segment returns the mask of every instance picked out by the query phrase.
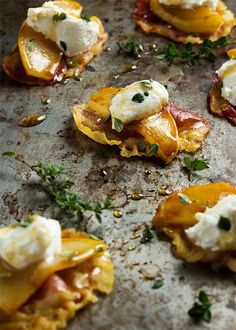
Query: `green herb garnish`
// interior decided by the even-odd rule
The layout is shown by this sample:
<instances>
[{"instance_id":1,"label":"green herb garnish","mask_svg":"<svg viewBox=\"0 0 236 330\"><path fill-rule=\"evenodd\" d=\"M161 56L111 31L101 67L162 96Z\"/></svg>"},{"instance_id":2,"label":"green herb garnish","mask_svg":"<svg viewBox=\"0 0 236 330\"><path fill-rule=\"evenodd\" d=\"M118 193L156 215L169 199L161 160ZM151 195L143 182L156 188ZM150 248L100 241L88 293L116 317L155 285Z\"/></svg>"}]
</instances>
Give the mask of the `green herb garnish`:
<instances>
[{"instance_id":1,"label":"green herb garnish","mask_svg":"<svg viewBox=\"0 0 236 330\"><path fill-rule=\"evenodd\" d=\"M53 21L54 23L65 20L67 17L66 13L62 12L63 13L58 14L60 13L54 15L53 17Z\"/></svg>"},{"instance_id":2,"label":"green herb garnish","mask_svg":"<svg viewBox=\"0 0 236 330\"><path fill-rule=\"evenodd\" d=\"M71 68L73 68L80 65L79 61L75 60L71 58L66 58L66 64Z\"/></svg>"},{"instance_id":3,"label":"green herb garnish","mask_svg":"<svg viewBox=\"0 0 236 330\"><path fill-rule=\"evenodd\" d=\"M88 15L84 15L80 17L82 19L86 21L86 22L90 22L91 20L89 16Z\"/></svg>"},{"instance_id":4,"label":"green herb garnish","mask_svg":"<svg viewBox=\"0 0 236 330\"><path fill-rule=\"evenodd\" d=\"M33 165L28 163L20 156L10 151L8 151L2 154L5 156L14 157L14 159L20 162L28 167L39 176L40 180L39 184L40 184L45 191L51 198L64 212L69 218L77 217L77 220L82 221L84 217L84 212L89 211L94 212L95 215L99 223L102 221L101 216L103 209L112 209L112 201L106 197L102 204L94 201L85 201L80 198L77 194L71 191L71 188L76 185L74 182L70 181L64 173L64 167L59 165L45 164L41 162L37 162Z\"/></svg>"},{"instance_id":5,"label":"green herb garnish","mask_svg":"<svg viewBox=\"0 0 236 330\"><path fill-rule=\"evenodd\" d=\"M203 320L208 323L211 321L211 313L210 309L211 305L209 301L207 293L204 291L200 291L198 295L197 300L194 304L192 308L188 310L188 315L196 322Z\"/></svg>"},{"instance_id":6,"label":"green herb garnish","mask_svg":"<svg viewBox=\"0 0 236 330\"><path fill-rule=\"evenodd\" d=\"M142 103L144 100L144 96L140 93L138 93L134 95L132 99L132 101L138 103Z\"/></svg>"},{"instance_id":7,"label":"green herb garnish","mask_svg":"<svg viewBox=\"0 0 236 330\"><path fill-rule=\"evenodd\" d=\"M16 153L12 151L4 151L6 152L2 153L2 156L15 157L16 155Z\"/></svg>"},{"instance_id":8,"label":"green herb garnish","mask_svg":"<svg viewBox=\"0 0 236 330\"><path fill-rule=\"evenodd\" d=\"M192 203L188 196L185 195L181 193L178 194L178 195L180 203L185 204L191 204Z\"/></svg>"},{"instance_id":9,"label":"green herb garnish","mask_svg":"<svg viewBox=\"0 0 236 330\"><path fill-rule=\"evenodd\" d=\"M67 49L67 44L63 41L60 40L60 45L63 49L65 52Z\"/></svg>"},{"instance_id":10,"label":"green herb garnish","mask_svg":"<svg viewBox=\"0 0 236 330\"><path fill-rule=\"evenodd\" d=\"M205 161L201 159L195 158L191 158L187 156L185 157L184 158L184 168L187 169L188 173L189 181L193 180L192 179L193 172L197 171L201 171L207 168L209 168L209 164Z\"/></svg>"},{"instance_id":11,"label":"green herb garnish","mask_svg":"<svg viewBox=\"0 0 236 330\"><path fill-rule=\"evenodd\" d=\"M162 51L156 56L158 59L165 60L168 66L171 66L175 59L181 59L187 62L188 65L191 66L195 65L196 61L202 58L206 59L210 61L215 61L216 57L214 50L235 42L230 42L226 37L222 37L215 41L212 41L208 39L205 39L202 45L195 51L194 51L192 43L188 43L183 51L176 48L176 46L172 41L168 44L167 48Z\"/></svg>"},{"instance_id":12,"label":"green herb garnish","mask_svg":"<svg viewBox=\"0 0 236 330\"><path fill-rule=\"evenodd\" d=\"M121 120L117 118L113 118L113 123L114 127L117 132L121 132L123 130L124 126Z\"/></svg>"},{"instance_id":13,"label":"green herb garnish","mask_svg":"<svg viewBox=\"0 0 236 330\"><path fill-rule=\"evenodd\" d=\"M151 156L153 153L153 155L157 153L159 147L158 144L151 144L150 143L148 152Z\"/></svg>"},{"instance_id":14,"label":"green herb garnish","mask_svg":"<svg viewBox=\"0 0 236 330\"><path fill-rule=\"evenodd\" d=\"M218 227L221 229L225 231L230 231L231 227L231 223L229 218L222 216L221 215L218 223Z\"/></svg>"},{"instance_id":15,"label":"green herb garnish","mask_svg":"<svg viewBox=\"0 0 236 330\"><path fill-rule=\"evenodd\" d=\"M152 287L152 289L158 289L162 287L164 283L163 280L164 279L156 279L153 284Z\"/></svg>"},{"instance_id":16,"label":"green herb garnish","mask_svg":"<svg viewBox=\"0 0 236 330\"><path fill-rule=\"evenodd\" d=\"M140 150L141 151L145 151L146 149L146 144L144 139L142 139L138 141L138 147Z\"/></svg>"},{"instance_id":17,"label":"green herb garnish","mask_svg":"<svg viewBox=\"0 0 236 330\"><path fill-rule=\"evenodd\" d=\"M142 234L141 243L143 244L147 243L152 240L153 236L153 235L148 225L146 224L145 223L145 227Z\"/></svg>"},{"instance_id":18,"label":"green herb garnish","mask_svg":"<svg viewBox=\"0 0 236 330\"><path fill-rule=\"evenodd\" d=\"M133 40L129 41L118 41L117 44L119 47L119 51L121 51L126 54L134 57L138 57L143 50L143 49L142 45L141 45L135 41L131 41Z\"/></svg>"},{"instance_id":19,"label":"green herb garnish","mask_svg":"<svg viewBox=\"0 0 236 330\"><path fill-rule=\"evenodd\" d=\"M148 89L152 89L153 88L152 85L153 80L142 80L144 81L140 81L141 88L142 87Z\"/></svg>"},{"instance_id":20,"label":"green herb garnish","mask_svg":"<svg viewBox=\"0 0 236 330\"><path fill-rule=\"evenodd\" d=\"M22 222L17 223L17 227L18 226L26 228L35 220L35 216L33 215L29 215L29 216L22 220L20 221Z\"/></svg>"},{"instance_id":21,"label":"green herb garnish","mask_svg":"<svg viewBox=\"0 0 236 330\"><path fill-rule=\"evenodd\" d=\"M149 94L146 90L144 93L144 97L145 95L146 97L150 95Z\"/></svg>"},{"instance_id":22,"label":"green herb garnish","mask_svg":"<svg viewBox=\"0 0 236 330\"><path fill-rule=\"evenodd\" d=\"M30 39L29 41L28 39L27 46L28 49L31 53L35 48L35 40L34 39Z\"/></svg>"},{"instance_id":23,"label":"green herb garnish","mask_svg":"<svg viewBox=\"0 0 236 330\"><path fill-rule=\"evenodd\" d=\"M12 273L8 271L0 271L0 278L7 278L12 276Z\"/></svg>"}]
</instances>

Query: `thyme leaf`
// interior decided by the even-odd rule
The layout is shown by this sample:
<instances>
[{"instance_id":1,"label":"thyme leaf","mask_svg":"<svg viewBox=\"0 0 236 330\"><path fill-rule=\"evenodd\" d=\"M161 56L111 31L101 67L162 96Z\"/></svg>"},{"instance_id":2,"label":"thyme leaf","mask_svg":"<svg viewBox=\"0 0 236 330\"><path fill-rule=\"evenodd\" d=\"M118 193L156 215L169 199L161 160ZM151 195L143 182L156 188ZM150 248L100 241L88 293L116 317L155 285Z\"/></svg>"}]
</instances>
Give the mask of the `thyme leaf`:
<instances>
[{"instance_id":1,"label":"thyme leaf","mask_svg":"<svg viewBox=\"0 0 236 330\"><path fill-rule=\"evenodd\" d=\"M113 121L114 127L117 132L121 132L122 131L124 127L123 123L120 119L116 118L113 118Z\"/></svg>"},{"instance_id":2,"label":"thyme leaf","mask_svg":"<svg viewBox=\"0 0 236 330\"><path fill-rule=\"evenodd\" d=\"M54 23L65 20L67 17L66 13L63 12L61 13L60 14L58 13L53 16L53 21Z\"/></svg>"},{"instance_id":3,"label":"thyme leaf","mask_svg":"<svg viewBox=\"0 0 236 330\"><path fill-rule=\"evenodd\" d=\"M210 309L211 305L209 301L208 296L206 292L201 290L198 295L196 300L193 305L188 311L188 315L196 322L198 322L202 320L208 323L211 321L211 313Z\"/></svg>"},{"instance_id":4,"label":"thyme leaf","mask_svg":"<svg viewBox=\"0 0 236 330\"><path fill-rule=\"evenodd\" d=\"M153 235L148 225L146 224L145 223L145 227L142 234L141 243L143 244L147 243L152 240L154 236Z\"/></svg>"},{"instance_id":5,"label":"thyme leaf","mask_svg":"<svg viewBox=\"0 0 236 330\"><path fill-rule=\"evenodd\" d=\"M192 181L192 178L193 172L197 171L201 171L207 168L209 168L209 164L205 160L196 158L191 158L187 156L185 157L184 158L184 168L188 171L188 175L189 181Z\"/></svg>"}]
</instances>

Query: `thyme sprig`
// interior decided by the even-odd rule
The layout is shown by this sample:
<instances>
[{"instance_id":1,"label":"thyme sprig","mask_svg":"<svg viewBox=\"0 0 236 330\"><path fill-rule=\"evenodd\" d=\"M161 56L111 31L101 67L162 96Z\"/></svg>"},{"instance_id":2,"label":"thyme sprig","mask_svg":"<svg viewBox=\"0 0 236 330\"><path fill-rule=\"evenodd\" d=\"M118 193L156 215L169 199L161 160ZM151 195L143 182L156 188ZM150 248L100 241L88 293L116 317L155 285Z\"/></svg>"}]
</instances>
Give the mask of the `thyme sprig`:
<instances>
[{"instance_id":1,"label":"thyme sprig","mask_svg":"<svg viewBox=\"0 0 236 330\"><path fill-rule=\"evenodd\" d=\"M119 51L127 55L132 56L136 58L140 56L140 54L144 51L143 46L134 40L124 40L122 41L118 41L117 44L119 48Z\"/></svg>"},{"instance_id":2,"label":"thyme sprig","mask_svg":"<svg viewBox=\"0 0 236 330\"><path fill-rule=\"evenodd\" d=\"M76 185L74 182L68 179L64 172L64 167L60 165L46 164L39 161L32 165L27 162L19 155L11 151L6 151L1 155L11 157L20 162L28 167L37 174L40 179L40 184L42 187L55 203L69 216L76 216L79 221L82 221L84 217L84 212L89 211L93 211L99 223L102 221L101 214L104 209L111 209L113 208L111 199L107 198L101 203L93 201L85 201L80 198L77 194L71 191L71 188Z\"/></svg>"},{"instance_id":3,"label":"thyme sprig","mask_svg":"<svg viewBox=\"0 0 236 330\"><path fill-rule=\"evenodd\" d=\"M196 158L190 158L189 156L185 156L187 157L184 157L184 162L183 166L184 168L188 173L189 182L190 181L192 181L193 173L197 171L201 171L207 168L209 168L209 164L205 160Z\"/></svg>"},{"instance_id":4,"label":"thyme sprig","mask_svg":"<svg viewBox=\"0 0 236 330\"><path fill-rule=\"evenodd\" d=\"M176 59L181 59L185 61L190 66L194 66L196 63L196 61L202 58L206 59L212 62L216 60L216 55L215 50L230 44L234 44L236 41L229 41L226 37L222 37L215 41L212 41L208 39L205 39L202 45L198 49L194 50L192 43L187 43L184 50L179 50L173 42L170 42L167 47L167 48L159 52L157 56L156 55L157 59L164 60L170 67Z\"/></svg>"}]
</instances>

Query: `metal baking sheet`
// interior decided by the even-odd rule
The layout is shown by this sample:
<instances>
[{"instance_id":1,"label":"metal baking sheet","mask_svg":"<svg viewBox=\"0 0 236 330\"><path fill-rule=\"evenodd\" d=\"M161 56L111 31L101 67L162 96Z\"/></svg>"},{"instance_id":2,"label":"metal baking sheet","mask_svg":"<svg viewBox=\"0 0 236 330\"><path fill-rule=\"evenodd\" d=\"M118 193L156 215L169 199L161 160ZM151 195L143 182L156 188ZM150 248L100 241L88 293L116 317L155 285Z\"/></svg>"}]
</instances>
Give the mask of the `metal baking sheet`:
<instances>
[{"instance_id":1,"label":"metal baking sheet","mask_svg":"<svg viewBox=\"0 0 236 330\"><path fill-rule=\"evenodd\" d=\"M78 132L72 119L71 109L74 104L85 101L92 92L104 86L124 86L139 79L155 79L167 85L171 101L207 117L211 123L212 128L203 148L197 155L207 157L211 167L195 177L193 184L224 180L236 185L236 176L235 172L236 154L235 150L236 140L235 128L225 121L210 115L207 110L207 94L214 72L226 59L226 55L220 53L215 63L203 61L191 68L183 64L175 65L169 68L165 64L155 59L153 51L145 54L141 59L136 60L117 54L116 41L125 37L136 40L145 46L155 44L159 50L169 42L165 39L143 34L137 30L130 16L135 1L115 0L82 1L87 14L95 14L102 18L109 33L109 42L110 52L105 52L93 60L81 76L82 82L70 80L67 84L45 87L20 85L10 81L1 71L0 151L13 150L22 155L31 163L40 160L64 165L71 177L76 183L76 190L85 198L100 198L107 195L115 198L117 204L127 203L121 208L123 215L121 219L114 218L111 212L105 212L101 226L91 219L88 223L87 229L105 240L109 247L116 270L116 279L113 293L107 297L101 297L98 304L88 307L77 315L68 326L68 330L134 330L211 329L232 330L236 328L236 276L229 272L216 272L206 265L191 265L177 259L172 255L169 242L155 237L149 244L140 244L140 237L145 223L150 224L156 207L162 199L157 192L159 188L168 187L172 190L190 185L187 178L181 167L183 154L179 156L166 167L161 167L155 159L134 158L128 159L122 158L116 148L100 145ZM52 215L50 208L42 211L49 201L34 183L36 179L28 169L13 161L0 157L0 221L2 225L18 220L33 210L45 215ZM41 5L43 1L1 0L1 48L2 54L6 53L16 41L20 25L26 15L27 7ZM187 310L192 306L195 291L201 288L211 294L213 319L210 324L202 323L196 326L187 315ZM47 118L40 126L29 128L17 127L18 120L27 115L37 112L47 114ZM146 279L147 275L151 278L162 276L164 283L163 287L157 290L152 290L153 279ZM146 197L139 201L130 200L130 195L135 192L143 193ZM137 70L123 74L126 65L131 63L137 65ZM232 10L236 12L236 4L234 0L225 1ZM43 97L51 98L49 105L42 105L41 101ZM106 177L101 175L103 168L107 173Z\"/></svg>"}]
</instances>

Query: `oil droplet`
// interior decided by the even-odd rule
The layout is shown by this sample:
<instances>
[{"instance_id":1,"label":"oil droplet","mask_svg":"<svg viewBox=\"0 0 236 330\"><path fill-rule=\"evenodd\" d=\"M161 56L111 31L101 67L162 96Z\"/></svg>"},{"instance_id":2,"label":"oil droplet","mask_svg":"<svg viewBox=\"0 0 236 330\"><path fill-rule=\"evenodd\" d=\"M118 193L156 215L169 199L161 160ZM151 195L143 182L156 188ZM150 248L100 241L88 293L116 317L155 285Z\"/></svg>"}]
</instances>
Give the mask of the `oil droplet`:
<instances>
[{"instance_id":1,"label":"oil droplet","mask_svg":"<svg viewBox=\"0 0 236 330\"><path fill-rule=\"evenodd\" d=\"M117 218L121 218L123 216L122 212L118 210L114 210L113 215L113 216Z\"/></svg>"},{"instance_id":2,"label":"oil droplet","mask_svg":"<svg viewBox=\"0 0 236 330\"><path fill-rule=\"evenodd\" d=\"M40 124L46 119L46 115L44 114L31 114L33 115L29 115L21 119L17 124L18 126L25 127L31 127L36 126Z\"/></svg>"},{"instance_id":3,"label":"oil droplet","mask_svg":"<svg viewBox=\"0 0 236 330\"><path fill-rule=\"evenodd\" d=\"M129 63L130 64L126 64L123 71L125 73L132 71L137 70L137 66L133 64Z\"/></svg>"},{"instance_id":4,"label":"oil droplet","mask_svg":"<svg viewBox=\"0 0 236 330\"><path fill-rule=\"evenodd\" d=\"M46 105L50 103L51 101L51 99L46 97L44 97L41 99L41 103L44 105Z\"/></svg>"},{"instance_id":5,"label":"oil droplet","mask_svg":"<svg viewBox=\"0 0 236 330\"><path fill-rule=\"evenodd\" d=\"M133 245L128 247L128 251L131 251L135 249L136 247Z\"/></svg>"},{"instance_id":6,"label":"oil droplet","mask_svg":"<svg viewBox=\"0 0 236 330\"><path fill-rule=\"evenodd\" d=\"M161 196L166 196L171 194L171 190L170 192L169 190L160 188L158 191L158 194Z\"/></svg>"},{"instance_id":7,"label":"oil droplet","mask_svg":"<svg viewBox=\"0 0 236 330\"><path fill-rule=\"evenodd\" d=\"M147 169L145 169L144 174L147 176L151 174L151 171Z\"/></svg>"},{"instance_id":8,"label":"oil droplet","mask_svg":"<svg viewBox=\"0 0 236 330\"><path fill-rule=\"evenodd\" d=\"M134 200L140 200L144 198L145 196L143 194L139 193L134 193L131 195L131 199Z\"/></svg>"},{"instance_id":9,"label":"oil droplet","mask_svg":"<svg viewBox=\"0 0 236 330\"><path fill-rule=\"evenodd\" d=\"M99 173L102 177L106 177L108 173L107 172L105 169L101 169L100 168Z\"/></svg>"}]
</instances>

